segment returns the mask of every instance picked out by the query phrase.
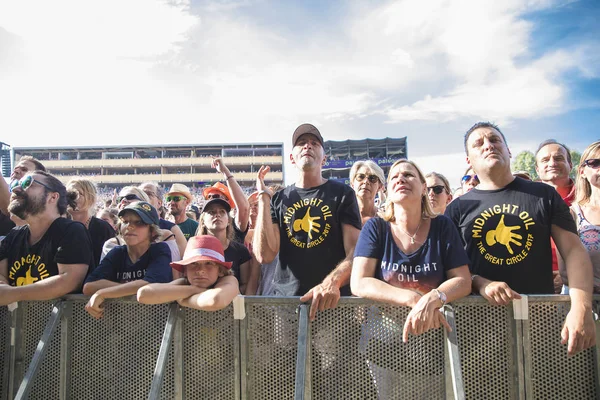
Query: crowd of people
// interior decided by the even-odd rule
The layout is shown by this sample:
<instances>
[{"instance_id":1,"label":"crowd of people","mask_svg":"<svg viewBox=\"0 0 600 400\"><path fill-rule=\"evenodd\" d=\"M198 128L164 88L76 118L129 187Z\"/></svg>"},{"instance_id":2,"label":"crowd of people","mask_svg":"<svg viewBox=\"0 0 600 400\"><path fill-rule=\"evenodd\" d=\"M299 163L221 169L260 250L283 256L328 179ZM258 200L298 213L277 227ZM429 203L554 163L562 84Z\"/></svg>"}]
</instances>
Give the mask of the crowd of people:
<instances>
[{"instance_id":1,"label":"crowd of people","mask_svg":"<svg viewBox=\"0 0 600 400\"><path fill-rule=\"evenodd\" d=\"M535 155L540 182L532 182L527 174L511 172L509 146L498 125L480 121L463 135L467 166L460 190L453 194L447 179L439 172L423 173L413 161L402 159L392 164L387 177L377 164L369 160L355 162L350 172L350 185L323 178L322 169L326 160L321 132L312 124L302 124L293 132L291 162L298 171L297 181L286 187L268 187L264 181L271 168L263 165L257 173L255 190L249 194L242 189L222 158L214 156L212 165L224 181L202 190L202 208L195 204L200 194L177 182L166 189L153 182L123 188L97 210L98 194L94 185L84 178L74 178L65 186L32 157L25 156L15 165L10 186L0 180L0 305L26 300L46 300L81 291L91 297L85 308L94 318L102 318L104 299L135 295L140 303L177 302L183 306L209 311L225 308L238 295L300 296L300 302L311 302L310 318L314 320L319 312L336 307L341 296L353 295L412 309L403 323L402 340L441 327L451 329L440 310L445 304L471 294L481 295L492 305L505 305L524 294L568 293L572 302L560 336L570 355L595 345L595 328L592 313L592 293L600 293L600 142L591 143L582 155L575 182L568 177L573 166L568 147L551 139L540 144Z\"/></svg>"}]
</instances>

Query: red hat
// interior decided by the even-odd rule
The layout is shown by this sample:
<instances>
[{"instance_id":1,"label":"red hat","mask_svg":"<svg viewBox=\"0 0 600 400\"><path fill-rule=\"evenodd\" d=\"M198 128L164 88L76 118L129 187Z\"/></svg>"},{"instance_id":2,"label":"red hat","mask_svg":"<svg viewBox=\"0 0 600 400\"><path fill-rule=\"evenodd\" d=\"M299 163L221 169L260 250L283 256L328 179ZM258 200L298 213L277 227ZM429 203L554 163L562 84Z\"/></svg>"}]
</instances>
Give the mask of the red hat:
<instances>
[{"instance_id":1,"label":"red hat","mask_svg":"<svg viewBox=\"0 0 600 400\"><path fill-rule=\"evenodd\" d=\"M180 272L184 272L184 266L188 265L195 262L205 260L215 262L230 270L233 262L226 262L224 256L224 252L222 244L216 237L209 235L202 235L190 237L182 260L170 263L170 266Z\"/></svg>"},{"instance_id":2,"label":"red hat","mask_svg":"<svg viewBox=\"0 0 600 400\"><path fill-rule=\"evenodd\" d=\"M235 204L232 199L229 189L226 185L220 182L216 182L213 186L203 189L203 195L206 200L210 194L215 193L224 196L232 209L235 208Z\"/></svg>"}]
</instances>

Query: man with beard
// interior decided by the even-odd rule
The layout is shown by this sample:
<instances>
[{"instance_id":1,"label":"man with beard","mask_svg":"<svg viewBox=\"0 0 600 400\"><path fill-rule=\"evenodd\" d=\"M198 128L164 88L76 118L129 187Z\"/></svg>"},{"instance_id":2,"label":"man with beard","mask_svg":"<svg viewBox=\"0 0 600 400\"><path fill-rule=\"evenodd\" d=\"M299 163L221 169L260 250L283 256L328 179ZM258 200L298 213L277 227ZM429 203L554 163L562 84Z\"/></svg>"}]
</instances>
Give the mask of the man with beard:
<instances>
[{"instance_id":1,"label":"man with beard","mask_svg":"<svg viewBox=\"0 0 600 400\"><path fill-rule=\"evenodd\" d=\"M68 202L65 186L55 177L44 171L27 172L20 180L13 182L11 200L7 210L24 220L26 225L12 229L0 245L0 306L19 301L52 299L79 290L90 266L93 266L93 257L90 239L83 224L60 217L66 213Z\"/></svg>"},{"instance_id":2,"label":"man with beard","mask_svg":"<svg viewBox=\"0 0 600 400\"><path fill-rule=\"evenodd\" d=\"M296 129L292 138L293 149L290 159L299 171L296 183L274 194L264 185L264 177L270 168L263 166L259 171L257 179L258 213L253 241L253 247L257 260L262 264L270 263L279 254L279 262L274 273L273 288L276 295L289 296L302 296L301 301L311 301L310 318L314 320L317 312L336 307L341 295L351 295L348 286L352 264L352 257L361 227L361 219L355 194L350 186L323 178L321 172L326 160L322 137L317 128L310 124L303 124Z\"/></svg>"},{"instance_id":3,"label":"man with beard","mask_svg":"<svg viewBox=\"0 0 600 400\"><path fill-rule=\"evenodd\" d=\"M166 201L167 207L170 213L174 218L174 222L178 225L183 233L186 240L195 235L197 229L199 224L195 221L187 216L186 212L187 206L192 202L193 197L189 189L186 185L175 183L171 187L166 197Z\"/></svg>"},{"instance_id":4,"label":"man with beard","mask_svg":"<svg viewBox=\"0 0 600 400\"><path fill-rule=\"evenodd\" d=\"M8 207L10 200L10 190L4 179L0 179L0 237L5 236L15 225L15 221L19 226L26 223L17 217L13 216L14 222L11 219L8 211ZM28 172L36 170L46 171L44 165L32 156L22 156L17 164L14 168L10 178L12 182L20 179Z\"/></svg>"},{"instance_id":5,"label":"man with beard","mask_svg":"<svg viewBox=\"0 0 600 400\"><path fill-rule=\"evenodd\" d=\"M478 186L449 204L446 213L458 228L471 262L473 292L478 293L493 305L507 305L514 299L522 298L519 293L536 294L550 294L554 293L550 240L553 239L559 252L565 261L570 285L571 308L566 318L561 334L563 344L568 343L569 356L594 345L595 331L591 308L593 278L591 261L577 234L576 226L567 206L556 191L548 185L513 177L510 168L510 152L504 136L497 126L487 122L479 122L469 129L463 138L468 163L477 173L480 182Z\"/></svg>"}]
</instances>

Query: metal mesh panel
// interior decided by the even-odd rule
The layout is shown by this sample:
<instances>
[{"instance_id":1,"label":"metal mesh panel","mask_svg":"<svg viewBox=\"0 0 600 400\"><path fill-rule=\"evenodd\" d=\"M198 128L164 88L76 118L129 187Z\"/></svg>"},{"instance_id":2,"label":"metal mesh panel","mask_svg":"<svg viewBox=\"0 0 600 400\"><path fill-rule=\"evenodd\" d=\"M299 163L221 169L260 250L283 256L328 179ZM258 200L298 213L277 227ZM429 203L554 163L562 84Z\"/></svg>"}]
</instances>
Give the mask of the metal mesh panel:
<instances>
[{"instance_id":1,"label":"metal mesh panel","mask_svg":"<svg viewBox=\"0 0 600 400\"><path fill-rule=\"evenodd\" d=\"M8 311L7 307L0 307L0 397L1 399L8 385L9 359L8 360L10 343L9 344L10 337L9 333L10 325L10 314Z\"/></svg>"},{"instance_id":2,"label":"metal mesh panel","mask_svg":"<svg viewBox=\"0 0 600 400\"><path fill-rule=\"evenodd\" d=\"M216 312L205 312L186 308L182 308L181 315L184 320L183 336L184 380L184 388L185 398L189 400L194 399L202 400L209 399L235 399L235 392L234 327L233 306Z\"/></svg>"},{"instance_id":3,"label":"metal mesh panel","mask_svg":"<svg viewBox=\"0 0 600 400\"><path fill-rule=\"evenodd\" d=\"M566 345L560 345L560 334L566 315L569 311L570 303L529 302L530 339L531 348L525 347L525 360L528 360L527 353L529 349L531 357L531 382L533 393L532 398L539 399L591 399L596 398L594 355L594 349L589 349L572 357L567 357Z\"/></svg>"},{"instance_id":4,"label":"metal mesh panel","mask_svg":"<svg viewBox=\"0 0 600 400\"><path fill-rule=\"evenodd\" d=\"M454 303L458 343L459 345L466 399L496 399L500 400L513 399L517 397L516 383L513 378L516 374L517 359L514 350L516 344L514 334L512 330L512 321L508 307L495 307L485 303L481 298L481 302Z\"/></svg>"},{"instance_id":5,"label":"metal mesh panel","mask_svg":"<svg viewBox=\"0 0 600 400\"><path fill-rule=\"evenodd\" d=\"M294 398L295 367L297 352L298 330L297 300L278 303L274 302L254 304L246 300L247 337L241 339L246 341L247 347L247 363L245 371L247 375L247 398L261 400L281 400Z\"/></svg>"},{"instance_id":6,"label":"metal mesh panel","mask_svg":"<svg viewBox=\"0 0 600 400\"><path fill-rule=\"evenodd\" d=\"M95 320L84 310L85 300L73 302L73 318L71 372L71 399L134 399L145 398L148 394L168 312L168 305L142 305L132 302L118 302L106 301L103 319ZM172 376L165 376L165 385L172 380ZM51 395L44 398L58 398Z\"/></svg>"},{"instance_id":7,"label":"metal mesh panel","mask_svg":"<svg viewBox=\"0 0 600 400\"><path fill-rule=\"evenodd\" d=\"M53 307L53 302L23 302L19 303L19 307L24 307L24 312L22 330L23 336L23 375L26 371L32 359L47 322L50 318ZM59 397L60 361L60 326L58 326L52 337L50 346L47 350L46 356L41 364L32 387L30 395L30 399L55 399ZM24 377L20 376L19 382Z\"/></svg>"},{"instance_id":8,"label":"metal mesh panel","mask_svg":"<svg viewBox=\"0 0 600 400\"><path fill-rule=\"evenodd\" d=\"M312 361L313 398L344 399L354 398L369 399L440 399L445 397L444 354L444 336L441 328L416 337L411 336L408 343L402 343L402 330L409 309L378 305L365 306L346 304L335 309L319 313L311 328L312 340Z\"/></svg>"}]
</instances>

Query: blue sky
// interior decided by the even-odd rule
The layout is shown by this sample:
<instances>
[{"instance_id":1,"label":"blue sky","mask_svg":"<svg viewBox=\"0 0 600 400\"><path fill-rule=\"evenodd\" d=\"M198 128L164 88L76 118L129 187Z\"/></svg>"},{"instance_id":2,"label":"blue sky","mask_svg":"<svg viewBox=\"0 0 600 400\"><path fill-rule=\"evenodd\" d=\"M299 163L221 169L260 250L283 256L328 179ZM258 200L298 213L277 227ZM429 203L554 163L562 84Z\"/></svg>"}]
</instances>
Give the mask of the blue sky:
<instances>
[{"instance_id":1,"label":"blue sky","mask_svg":"<svg viewBox=\"0 0 600 400\"><path fill-rule=\"evenodd\" d=\"M461 135L477 120L490 120L501 125L514 155L553 137L580 151L600 136L600 2L596 0L568 1L545 0L461 1L440 0L366 1L196 1L106 0L101 2L68 0L15 2L0 0L0 140L15 146L191 143L284 142L288 154L291 132L302 122L313 122L327 139L335 140L408 136L408 156L426 171L443 171L455 187L466 166ZM286 165L286 180L289 184L295 177L292 166Z\"/></svg>"}]
</instances>

